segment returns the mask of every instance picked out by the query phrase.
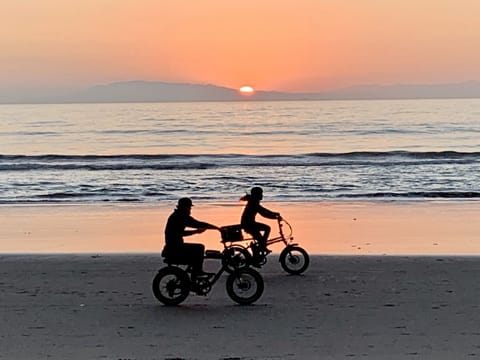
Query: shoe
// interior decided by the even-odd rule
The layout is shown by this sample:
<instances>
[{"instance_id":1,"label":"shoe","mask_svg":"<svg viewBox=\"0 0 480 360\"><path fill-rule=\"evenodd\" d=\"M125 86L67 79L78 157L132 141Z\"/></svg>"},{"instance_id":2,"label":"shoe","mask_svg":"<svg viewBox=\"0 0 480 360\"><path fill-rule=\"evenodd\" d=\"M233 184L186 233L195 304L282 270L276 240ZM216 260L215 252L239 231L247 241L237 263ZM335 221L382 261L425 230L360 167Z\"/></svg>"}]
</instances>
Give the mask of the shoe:
<instances>
[{"instance_id":1,"label":"shoe","mask_svg":"<svg viewBox=\"0 0 480 360\"><path fill-rule=\"evenodd\" d=\"M251 264L253 267L257 268L261 268L262 266L259 262L255 262Z\"/></svg>"},{"instance_id":2,"label":"shoe","mask_svg":"<svg viewBox=\"0 0 480 360\"><path fill-rule=\"evenodd\" d=\"M260 253L262 254L257 255L252 257L250 264L255 267L258 268L260 268L266 263L267 259L266 254Z\"/></svg>"}]
</instances>

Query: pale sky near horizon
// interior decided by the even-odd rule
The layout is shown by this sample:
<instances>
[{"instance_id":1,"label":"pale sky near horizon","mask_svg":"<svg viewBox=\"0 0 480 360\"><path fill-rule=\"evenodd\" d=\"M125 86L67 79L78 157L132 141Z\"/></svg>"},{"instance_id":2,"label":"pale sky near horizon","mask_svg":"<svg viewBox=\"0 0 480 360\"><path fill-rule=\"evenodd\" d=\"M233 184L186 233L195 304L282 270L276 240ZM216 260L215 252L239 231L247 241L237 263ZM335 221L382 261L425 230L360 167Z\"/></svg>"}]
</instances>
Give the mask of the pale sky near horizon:
<instances>
[{"instance_id":1,"label":"pale sky near horizon","mask_svg":"<svg viewBox=\"0 0 480 360\"><path fill-rule=\"evenodd\" d=\"M0 93L45 90L59 88L78 88L104 83L133 80L204 83L237 88L243 85L250 85L257 89L287 91L322 91L360 84L423 84L457 82L480 79L480 1L474 0L253 0L234 1L226 0L81 0L0 0Z\"/></svg>"}]
</instances>

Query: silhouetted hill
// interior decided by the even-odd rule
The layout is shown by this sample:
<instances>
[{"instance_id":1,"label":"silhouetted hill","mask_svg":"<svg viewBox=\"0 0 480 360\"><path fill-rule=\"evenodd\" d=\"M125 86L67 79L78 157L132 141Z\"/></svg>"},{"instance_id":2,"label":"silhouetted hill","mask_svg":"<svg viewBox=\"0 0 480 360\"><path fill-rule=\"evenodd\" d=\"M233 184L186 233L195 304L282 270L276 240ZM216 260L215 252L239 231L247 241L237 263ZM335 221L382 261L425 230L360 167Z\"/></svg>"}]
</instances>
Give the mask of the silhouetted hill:
<instances>
[{"instance_id":1,"label":"silhouetted hill","mask_svg":"<svg viewBox=\"0 0 480 360\"><path fill-rule=\"evenodd\" d=\"M129 82L121 82L104 85L100 85L89 88L84 91L70 95L74 101L79 102L164 102L187 101L227 101L237 99L238 95L236 91L232 89L210 85L189 84L156 82L135 81Z\"/></svg>"},{"instance_id":2,"label":"silhouetted hill","mask_svg":"<svg viewBox=\"0 0 480 360\"><path fill-rule=\"evenodd\" d=\"M171 83L139 81L132 81L130 82L121 82L104 85L100 85L89 88L84 91L69 95L64 98L62 102L173 102L217 101L271 100L294 100L298 99L298 94L288 93L259 91L249 96L242 95L235 89L212 85L208 85L181 83Z\"/></svg>"},{"instance_id":3,"label":"silhouetted hill","mask_svg":"<svg viewBox=\"0 0 480 360\"><path fill-rule=\"evenodd\" d=\"M68 102L151 102L204 101L249 101L308 100L335 100L358 99L401 99L424 98L480 98L480 82L474 81L451 84L425 85L405 85L401 84L384 86L374 85L367 85L355 86L330 92L318 93L294 93L270 91L257 91L249 96L242 95L235 89L210 85L137 81L131 81L95 86L84 91L69 96L63 101Z\"/></svg>"},{"instance_id":4,"label":"silhouetted hill","mask_svg":"<svg viewBox=\"0 0 480 360\"><path fill-rule=\"evenodd\" d=\"M324 94L330 99L340 99L344 100L349 99L404 99L427 98L480 98L480 82L476 81L470 81L461 83L422 85L410 85L400 84L383 86L375 85L367 85L355 86Z\"/></svg>"},{"instance_id":5,"label":"silhouetted hill","mask_svg":"<svg viewBox=\"0 0 480 360\"><path fill-rule=\"evenodd\" d=\"M0 98L0 103L82 103L137 102L184 102L207 101L267 101L290 100L343 100L366 99L406 99L429 98L480 98L480 82L476 81L448 84L426 85L405 85L401 84L384 86L374 85L364 85L351 87L329 92L317 93L296 93L269 91L257 91L249 96L242 95L235 89L211 85L138 81L112 83L105 85L97 85L84 90L58 96L40 96L33 98L27 98L9 99L3 102Z\"/></svg>"}]
</instances>

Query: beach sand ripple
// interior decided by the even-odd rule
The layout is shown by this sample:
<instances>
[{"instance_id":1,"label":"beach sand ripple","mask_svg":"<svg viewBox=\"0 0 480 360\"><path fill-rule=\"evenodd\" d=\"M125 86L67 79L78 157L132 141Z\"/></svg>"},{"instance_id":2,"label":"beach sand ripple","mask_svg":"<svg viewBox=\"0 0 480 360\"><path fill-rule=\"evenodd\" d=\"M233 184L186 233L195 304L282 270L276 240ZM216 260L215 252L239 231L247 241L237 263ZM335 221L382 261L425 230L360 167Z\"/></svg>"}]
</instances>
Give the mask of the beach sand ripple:
<instances>
[{"instance_id":1,"label":"beach sand ripple","mask_svg":"<svg viewBox=\"0 0 480 360\"><path fill-rule=\"evenodd\" d=\"M192 295L179 307L167 307L158 303L151 293L151 279L162 265L159 255L140 254L136 255L0 255L0 349L0 359L316 359L366 358L371 359L455 359L480 356L479 304L480 292L480 258L466 257L332 256L313 256L310 268L303 276L289 276L282 271L276 257L272 256L261 272L265 281L265 291L261 299L252 306L238 306L227 297L223 278L206 297ZM218 264L210 261L205 267L212 269Z\"/></svg>"}]
</instances>

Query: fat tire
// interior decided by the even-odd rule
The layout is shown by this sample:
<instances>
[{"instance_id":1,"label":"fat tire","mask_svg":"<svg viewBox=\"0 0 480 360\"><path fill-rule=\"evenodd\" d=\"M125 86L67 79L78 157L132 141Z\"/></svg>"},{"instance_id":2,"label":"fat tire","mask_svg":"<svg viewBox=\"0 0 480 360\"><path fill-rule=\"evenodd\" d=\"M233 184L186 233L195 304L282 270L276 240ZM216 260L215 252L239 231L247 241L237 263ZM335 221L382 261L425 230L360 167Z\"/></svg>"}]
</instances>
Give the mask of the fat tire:
<instances>
[{"instance_id":1,"label":"fat tire","mask_svg":"<svg viewBox=\"0 0 480 360\"><path fill-rule=\"evenodd\" d=\"M282 250L280 255L279 260L284 271L290 274L294 275L298 275L304 272L308 268L309 264L309 256L307 252L302 248L298 246L289 246ZM295 267L298 265L293 263L292 264L292 260L299 261L300 267ZM294 252L299 254L291 254ZM303 258L303 264L302 260Z\"/></svg>"},{"instance_id":2,"label":"fat tire","mask_svg":"<svg viewBox=\"0 0 480 360\"><path fill-rule=\"evenodd\" d=\"M229 275L226 282L226 289L227 293L232 300L241 305L248 305L253 303L259 299L262 295L264 290L264 282L262 277L256 270L249 268L243 268L245 269L237 270Z\"/></svg>"},{"instance_id":3,"label":"fat tire","mask_svg":"<svg viewBox=\"0 0 480 360\"><path fill-rule=\"evenodd\" d=\"M227 272L231 274L232 273L239 270L244 269L249 267L251 263L252 257L249 251L245 248L237 245L233 245L225 249L222 254L222 264Z\"/></svg>"},{"instance_id":4,"label":"fat tire","mask_svg":"<svg viewBox=\"0 0 480 360\"><path fill-rule=\"evenodd\" d=\"M187 298L190 290L190 280L186 272L180 268L172 266L168 266L159 270L152 282L152 290L156 299L168 306L174 306L179 304ZM166 279L169 275L172 279ZM167 286L173 287L168 290Z\"/></svg>"}]
</instances>

